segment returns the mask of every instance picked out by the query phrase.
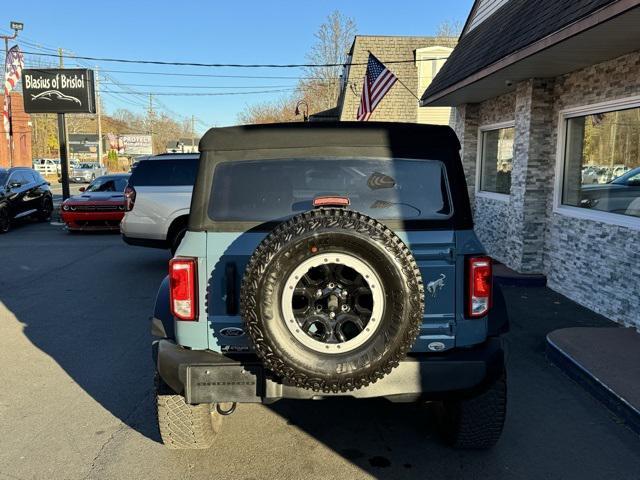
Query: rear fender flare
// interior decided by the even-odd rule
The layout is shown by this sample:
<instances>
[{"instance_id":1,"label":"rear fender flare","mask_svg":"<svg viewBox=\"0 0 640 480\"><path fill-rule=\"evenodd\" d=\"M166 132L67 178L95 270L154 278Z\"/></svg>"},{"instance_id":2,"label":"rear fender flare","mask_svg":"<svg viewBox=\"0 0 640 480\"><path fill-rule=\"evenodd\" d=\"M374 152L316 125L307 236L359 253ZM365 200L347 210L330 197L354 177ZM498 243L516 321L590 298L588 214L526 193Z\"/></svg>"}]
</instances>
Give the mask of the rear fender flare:
<instances>
[{"instance_id":1,"label":"rear fender flare","mask_svg":"<svg viewBox=\"0 0 640 480\"><path fill-rule=\"evenodd\" d=\"M170 293L169 276L167 275L163 280L161 284L156 297L152 322L152 335L155 336L175 340L175 330L174 319L170 309Z\"/></svg>"}]
</instances>

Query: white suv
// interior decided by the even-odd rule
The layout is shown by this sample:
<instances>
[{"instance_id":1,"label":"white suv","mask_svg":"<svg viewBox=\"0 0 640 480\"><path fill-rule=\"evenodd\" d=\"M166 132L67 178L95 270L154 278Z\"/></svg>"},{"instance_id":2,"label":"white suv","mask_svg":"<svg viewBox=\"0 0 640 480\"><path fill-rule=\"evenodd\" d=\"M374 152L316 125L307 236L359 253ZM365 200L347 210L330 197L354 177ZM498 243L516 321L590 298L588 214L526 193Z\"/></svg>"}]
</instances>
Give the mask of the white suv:
<instances>
[{"instance_id":1,"label":"white suv","mask_svg":"<svg viewBox=\"0 0 640 480\"><path fill-rule=\"evenodd\" d=\"M193 187L197 173L199 160L198 154L161 154L140 160L134 167L125 191L126 213L120 225L123 240L131 245L170 249L175 251L186 231Z\"/></svg>"}]
</instances>

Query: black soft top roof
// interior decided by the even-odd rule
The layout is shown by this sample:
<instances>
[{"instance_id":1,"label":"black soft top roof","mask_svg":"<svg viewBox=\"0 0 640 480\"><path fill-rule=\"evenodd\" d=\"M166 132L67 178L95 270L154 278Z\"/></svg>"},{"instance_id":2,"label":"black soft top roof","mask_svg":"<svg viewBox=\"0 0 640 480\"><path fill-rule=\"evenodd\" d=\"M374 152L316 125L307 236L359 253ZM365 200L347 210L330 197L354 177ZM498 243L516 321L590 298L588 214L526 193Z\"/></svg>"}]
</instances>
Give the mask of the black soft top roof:
<instances>
[{"instance_id":1,"label":"black soft top roof","mask_svg":"<svg viewBox=\"0 0 640 480\"><path fill-rule=\"evenodd\" d=\"M317 149L320 155L326 147L383 147L393 151L400 151L405 154L413 151L417 154L433 149L443 149L460 150L460 145L454 131L448 126L385 122L298 122L273 124L239 126L210 129L202 138L199 145L200 151L240 151L296 148Z\"/></svg>"},{"instance_id":2,"label":"black soft top roof","mask_svg":"<svg viewBox=\"0 0 640 480\"><path fill-rule=\"evenodd\" d=\"M189 231L246 231L251 229L268 230L274 225L251 222L214 222L208 215L215 169L218 163L233 161L256 161L273 159L374 157L391 158L406 158L442 161L446 169L453 205L453 216L447 220L402 221L400 226L387 222L390 228L400 228L412 230L428 228L467 229L473 227L465 178L459 155L460 145L454 131L448 126L403 123L363 122L301 122L291 123L240 126L210 129L202 138L199 145L200 155L199 170L193 192L189 221Z\"/></svg>"}]
</instances>

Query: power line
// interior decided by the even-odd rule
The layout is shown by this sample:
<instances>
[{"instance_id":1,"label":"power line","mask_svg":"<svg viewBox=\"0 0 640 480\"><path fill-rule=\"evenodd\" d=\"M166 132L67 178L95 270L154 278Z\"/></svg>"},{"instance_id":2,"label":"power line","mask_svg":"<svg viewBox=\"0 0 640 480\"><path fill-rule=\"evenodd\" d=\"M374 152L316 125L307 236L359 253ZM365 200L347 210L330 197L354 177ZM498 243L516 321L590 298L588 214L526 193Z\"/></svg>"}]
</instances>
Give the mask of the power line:
<instances>
[{"instance_id":1,"label":"power line","mask_svg":"<svg viewBox=\"0 0 640 480\"><path fill-rule=\"evenodd\" d=\"M128 87L133 85L121 83L107 73L122 73L117 70L115 71L100 69L100 74L108 80L112 84L128 90L130 96L126 96L124 92L120 92L101 90L100 93L105 95L113 101L121 105L127 105L140 108L147 108L146 100L147 94L142 92L138 92ZM58 56L58 49L53 47L49 47L36 41L30 41L22 35L20 37L20 43L41 50L53 52ZM168 107L162 102L156 99L156 103L160 109L175 118L184 119L189 118L177 113ZM81 60L76 60L76 62L71 62L71 65L82 68L92 68L92 66ZM203 127L208 129L212 125L193 115L194 120ZM31 64L26 68L49 68L42 65L35 65ZM74 53L67 49L63 50L69 53L68 58L75 58ZM183 76L201 76L206 77L211 76L215 77L217 75L190 75L186 74ZM145 97L144 102L132 97L134 96ZM161 73L156 74L152 72L141 72L145 74L161 75ZM52 67L57 64L52 60ZM0 28L0 31L4 30ZM229 77L235 77L230 75Z\"/></svg>"},{"instance_id":2,"label":"power line","mask_svg":"<svg viewBox=\"0 0 640 480\"><path fill-rule=\"evenodd\" d=\"M226 86L194 85L180 85L172 84L174 85L158 84L139 84L129 83L107 82L102 82L105 84L114 84L120 86L145 87L181 88L208 89L245 89L268 88L292 88L296 85L252 85L244 86L236 85Z\"/></svg>"},{"instance_id":3,"label":"power line","mask_svg":"<svg viewBox=\"0 0 640 480\"><path fill-rule=\"evenodd\" d=\"M237 75L215 74L205 74L169 72L134 71L128 70L119 70L101 69L101 72L131 74L142 75L165 76L188 77L224 78L255 79L284 79L307 80L333 80L338 81L341 77L321 77L299 76L280 76L258 75Z\"/></svg>"},{"instance_id":4,"label":"power line","mask_svg":"<svg viewBox=\"0 0 640 480\"><path fill-rule=\"evenodd\" d=\"M81 56L79 55L68 56L62 55L63 57L79 59L91 61L136 64L164 65L177 66L209 67L252 68L317 68L332 67L355 66L366 66L368 62L352 63L301 64L247 64L225 63L176 62L153 60L129 59L102 57ZM446 59L446 57L434 57L432 58L427 58L404 60L387 60L383 62L386 64L397 64ZM25 50L24 54L44 56L59 57L59 55L51 53L26 52Z\"/></svg>"},{"instance_id":5,"label":"power line","mask_svg":"<svg viewBox=\"0 0 640 480\"><path fill-rule=\"evenodd\" d=\"M143 92L145 93L137 92L129 92L119 91L117 92L109 90L102 90L102 92L115 93L122 95L128 94L133 95L173 96L217 96L242 95L287 92L297 90L294 88L289 88L287 89L265 90L256 91L230 92Z\"/></svg>"},{"instance_id":6,"label":"power line","mask_svg":"<svg viewBox=\"0 0 640 480\"><path fill-rule=\"evenodd\" d=\"M285 76L263 75L238 75L216 74L207 74L167 72L140 71L103 69L101 67L100 72L105 73L115 73L140 75L163 76L185 77L204 78L227 78L250 79L282 79L305 80L339 81L341 77L323 77L301 76ZM33 65L34 68L42 68L42 65ZM85 66L75 63L71 65L83 67Z\"/></svg>"}]
</instances>

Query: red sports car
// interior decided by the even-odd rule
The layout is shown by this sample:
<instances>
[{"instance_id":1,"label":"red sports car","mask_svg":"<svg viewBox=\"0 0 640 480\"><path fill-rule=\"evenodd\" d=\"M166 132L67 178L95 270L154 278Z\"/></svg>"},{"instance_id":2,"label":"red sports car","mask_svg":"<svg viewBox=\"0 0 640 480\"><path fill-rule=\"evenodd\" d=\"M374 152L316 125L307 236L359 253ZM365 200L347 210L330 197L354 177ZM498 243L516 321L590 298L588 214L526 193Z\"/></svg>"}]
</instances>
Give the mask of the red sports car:
<instances>
[{"instance_id":1,"label":"red sports car","mask_svg":"<svg viewBox=\"0 0 640 480\"><path fill-rule=\"evenodd\" d=\"M61 206L61 216L62 220L70 231L91 230L119 230L119 225L125 213L124 191L130 174L112 174L96 178L86 189L80 188L81 194L71 197L63 202Z\"/></svg>"}]
</instances>

